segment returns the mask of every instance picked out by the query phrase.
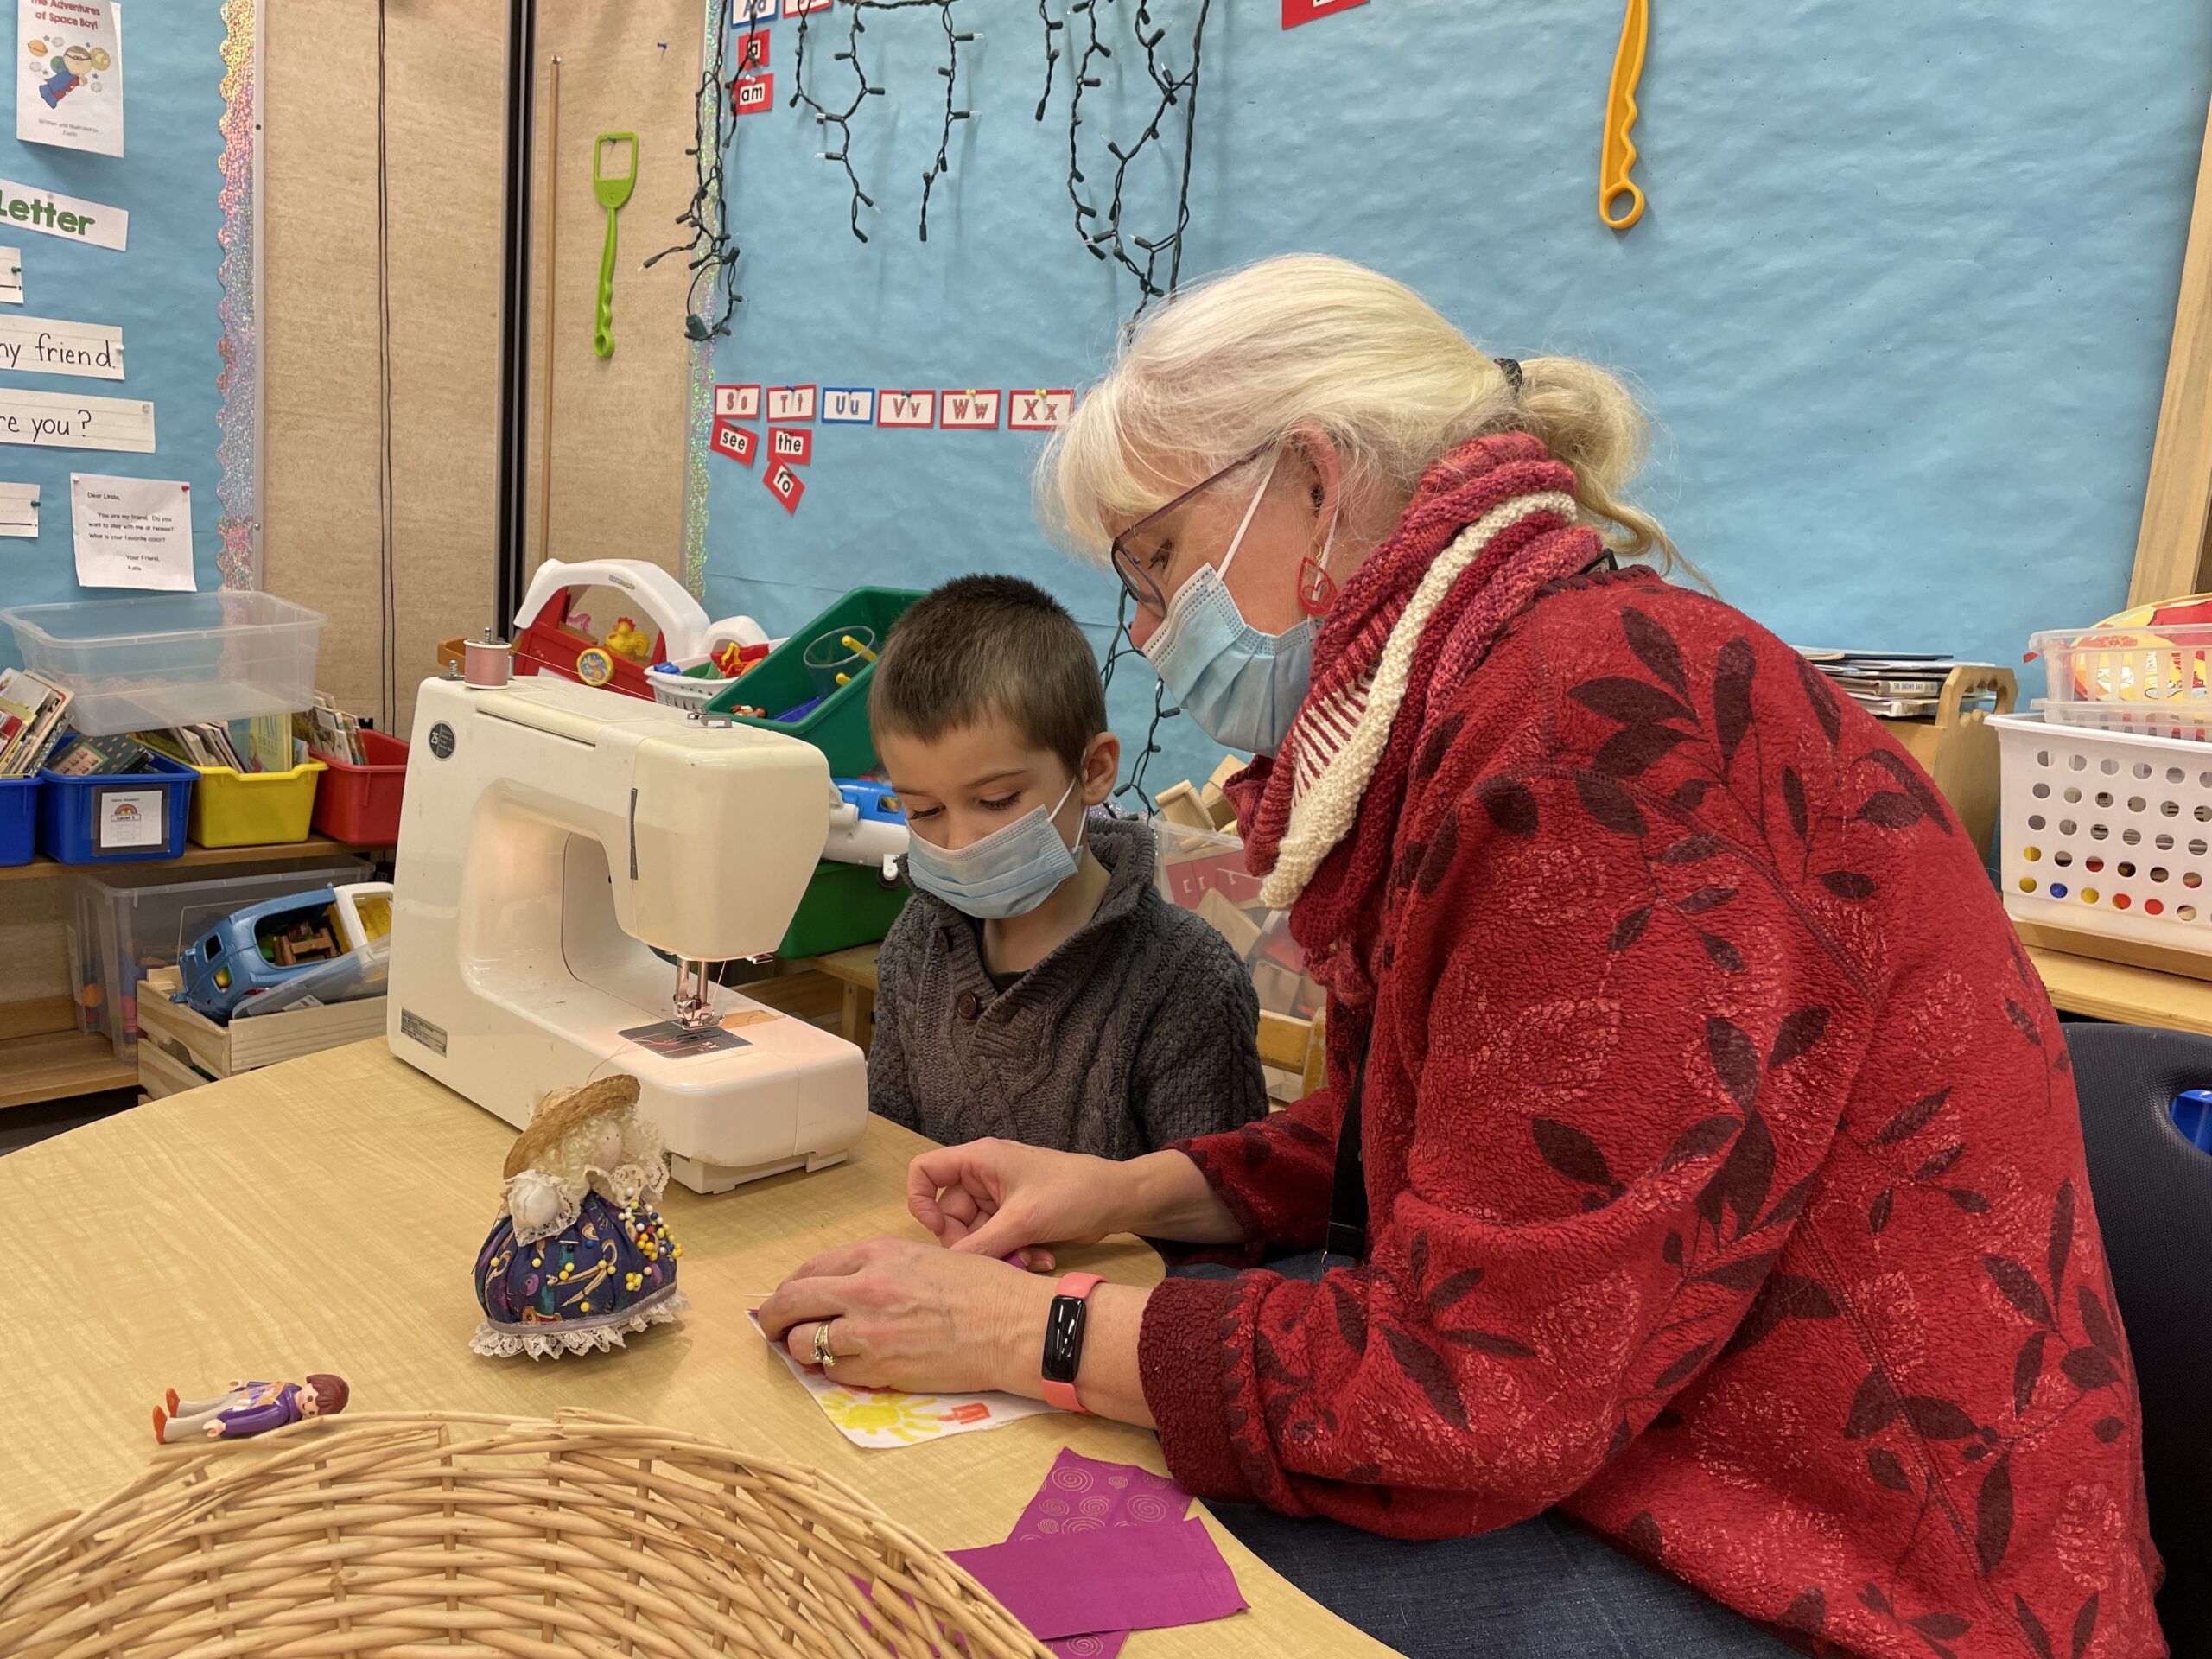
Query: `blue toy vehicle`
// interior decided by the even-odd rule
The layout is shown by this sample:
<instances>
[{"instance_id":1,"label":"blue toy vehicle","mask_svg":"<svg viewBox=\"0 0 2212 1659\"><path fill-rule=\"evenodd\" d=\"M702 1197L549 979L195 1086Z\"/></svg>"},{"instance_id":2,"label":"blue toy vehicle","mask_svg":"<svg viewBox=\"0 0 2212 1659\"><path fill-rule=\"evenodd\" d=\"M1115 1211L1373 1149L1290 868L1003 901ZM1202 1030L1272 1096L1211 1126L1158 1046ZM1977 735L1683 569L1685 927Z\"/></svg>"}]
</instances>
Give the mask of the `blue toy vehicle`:
<instances>
[{"instance_id":1,"label":"blue toy vehicle","mask_svg":"<svg viewBox=\"0 0 2212 1659\"><path fill-rule=\"evenodd\" d=\"M245 999L276 986L346 951L331 913L337 897L333 887L326 886L248 906L222 918L192 944L179 959L182 988L175 999L213 1021L225 1023Z\"/></svg>"}]
</instances>

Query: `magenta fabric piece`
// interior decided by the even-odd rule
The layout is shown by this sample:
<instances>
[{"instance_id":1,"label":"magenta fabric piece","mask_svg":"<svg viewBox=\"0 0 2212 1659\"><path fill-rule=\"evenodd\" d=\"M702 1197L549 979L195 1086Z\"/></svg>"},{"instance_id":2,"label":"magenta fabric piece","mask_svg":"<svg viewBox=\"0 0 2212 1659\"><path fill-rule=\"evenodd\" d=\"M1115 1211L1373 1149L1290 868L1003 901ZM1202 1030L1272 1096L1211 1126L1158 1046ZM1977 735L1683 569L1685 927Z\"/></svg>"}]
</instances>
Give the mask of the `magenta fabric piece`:
<instances>
[{"instance_id":1,"label":"magenta fabric piece","mask_svg":"<svg viewBox=\"0 0 2212 1659\"><path fill-rule=\"evenodd\" d=\"M1041 1536L950 1554L954 1560L994 1594L1032 1633L1046 1641L1108 1632L1173 1627L1211 1621L1245 1609L1232 1573L1201 1522L1180 1520Z\"/></svg>"},{"instance_id":2,"label":"magenta fabric piece","mask_svg":"<svg viewBox=\"0 0 2212 1659\"><path fill-rule=\"evenodd\" d=\"M1047 1642L1046 1646L1062 1659L1113 1659L1128 1638L1130 1631L1117 1630L1108 1632L1092 1633Z\"/></svg>"},{"instance_id":3,"label":"magenta fabric piece","mask_svg":"<svg viewBox=\"0 0 2212 1659\"><path fill-rule=\"evenodd\" d=\"M1065 1534L1182 1520L1187 1514L1192 1498L1172 1480L1137 1466L1096 1460L1063 1447L1043 1484L1009 1532L1007 1541Z\"/></svg>"}]
</instances>

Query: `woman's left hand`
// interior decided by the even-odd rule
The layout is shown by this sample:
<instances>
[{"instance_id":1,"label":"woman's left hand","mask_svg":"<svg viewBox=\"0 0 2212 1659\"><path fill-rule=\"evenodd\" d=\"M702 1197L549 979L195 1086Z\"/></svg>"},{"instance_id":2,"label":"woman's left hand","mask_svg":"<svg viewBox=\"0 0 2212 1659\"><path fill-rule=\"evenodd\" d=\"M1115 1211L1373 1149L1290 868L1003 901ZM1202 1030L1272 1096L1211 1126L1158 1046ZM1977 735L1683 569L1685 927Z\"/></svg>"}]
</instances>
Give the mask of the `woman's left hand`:
<instances>
[{"instance_id":1,"label":"woman's left hand","mask_svg":"<svg viewBox=\"0 0 2212 1659\"><path fill-rule=\"evenodd\" d=\"M890 1238L877 1238L828 1252L804 1264L775 1291L757 1313L763 1329L800 1363L813 1366L816 1325L827 1320L836 1382L920 1392L1036 1392L1038 1362L1053 1283L996 1259Z\"/></svg>"}]
</instances>

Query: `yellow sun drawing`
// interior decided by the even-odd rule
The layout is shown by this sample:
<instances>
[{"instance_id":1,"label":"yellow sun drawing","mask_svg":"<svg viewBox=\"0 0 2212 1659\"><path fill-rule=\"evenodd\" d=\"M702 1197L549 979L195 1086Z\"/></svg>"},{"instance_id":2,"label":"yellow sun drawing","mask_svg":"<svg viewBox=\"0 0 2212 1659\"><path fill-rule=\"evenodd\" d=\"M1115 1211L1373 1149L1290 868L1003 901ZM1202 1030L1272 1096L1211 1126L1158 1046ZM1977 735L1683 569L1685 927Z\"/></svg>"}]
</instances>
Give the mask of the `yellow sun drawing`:
<instances>
[{"instance_id":1,"label":"yellow sun drawing","mask_svg":"<svg viewBox=\"0 0 2212 1659\"><path fill-rule=\"evenodd\" d=\"M824 1411L839 1428L856 1433L888 1435L909 1444L941 1435L944 1427L941 1415L930 1408L941 1403L933 1396L918 1396L891 1389L863 1392L838 1389L823 1393L819 1398Z\"/></svg>"}]
</instances>

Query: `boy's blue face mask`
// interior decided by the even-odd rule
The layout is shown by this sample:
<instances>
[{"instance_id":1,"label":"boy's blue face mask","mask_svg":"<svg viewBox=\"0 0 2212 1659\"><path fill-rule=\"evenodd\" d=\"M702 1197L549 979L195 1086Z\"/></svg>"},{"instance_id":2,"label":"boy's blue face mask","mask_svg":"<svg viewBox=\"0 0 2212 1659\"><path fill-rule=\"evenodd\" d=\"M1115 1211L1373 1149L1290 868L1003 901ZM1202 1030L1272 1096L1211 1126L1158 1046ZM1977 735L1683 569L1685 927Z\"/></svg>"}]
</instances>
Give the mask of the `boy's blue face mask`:
<instances>
[{"instance_id":1,"label":"boy's blue face mask","mask_svg":"<svg viewBox=\"0 0 2212 1659\"><path fill-rule=\"evenodd\" d=\"M914 886L977 919L999 919L1022 915L1033 910L1078 869L1082 848L1082 828L1072 848L1064 842L1052 820L1077 786L1073 778L1053 808L1036 807L986 837L957 849L938 849L917 835L910 836L906 873Z\"/></svg>"},{"instance_id":2,"label":"boy's blue face mask","mask_svg":"<svg viewBox=\"0 0 2212 1659\"><path fill-rule=\"evenodd\" d=\"M1179 705L1212 739L1235 747L1272 755L1280 748L1310 684L1317 621L1309 615L1283 634L1267 635L1246 622L1227 588L1224 579L1274 474L1271 463L1218 567L1203 565L1183 582L1169 602L1163 622L1141 649Z\"/></svg>"}]
</instances>

